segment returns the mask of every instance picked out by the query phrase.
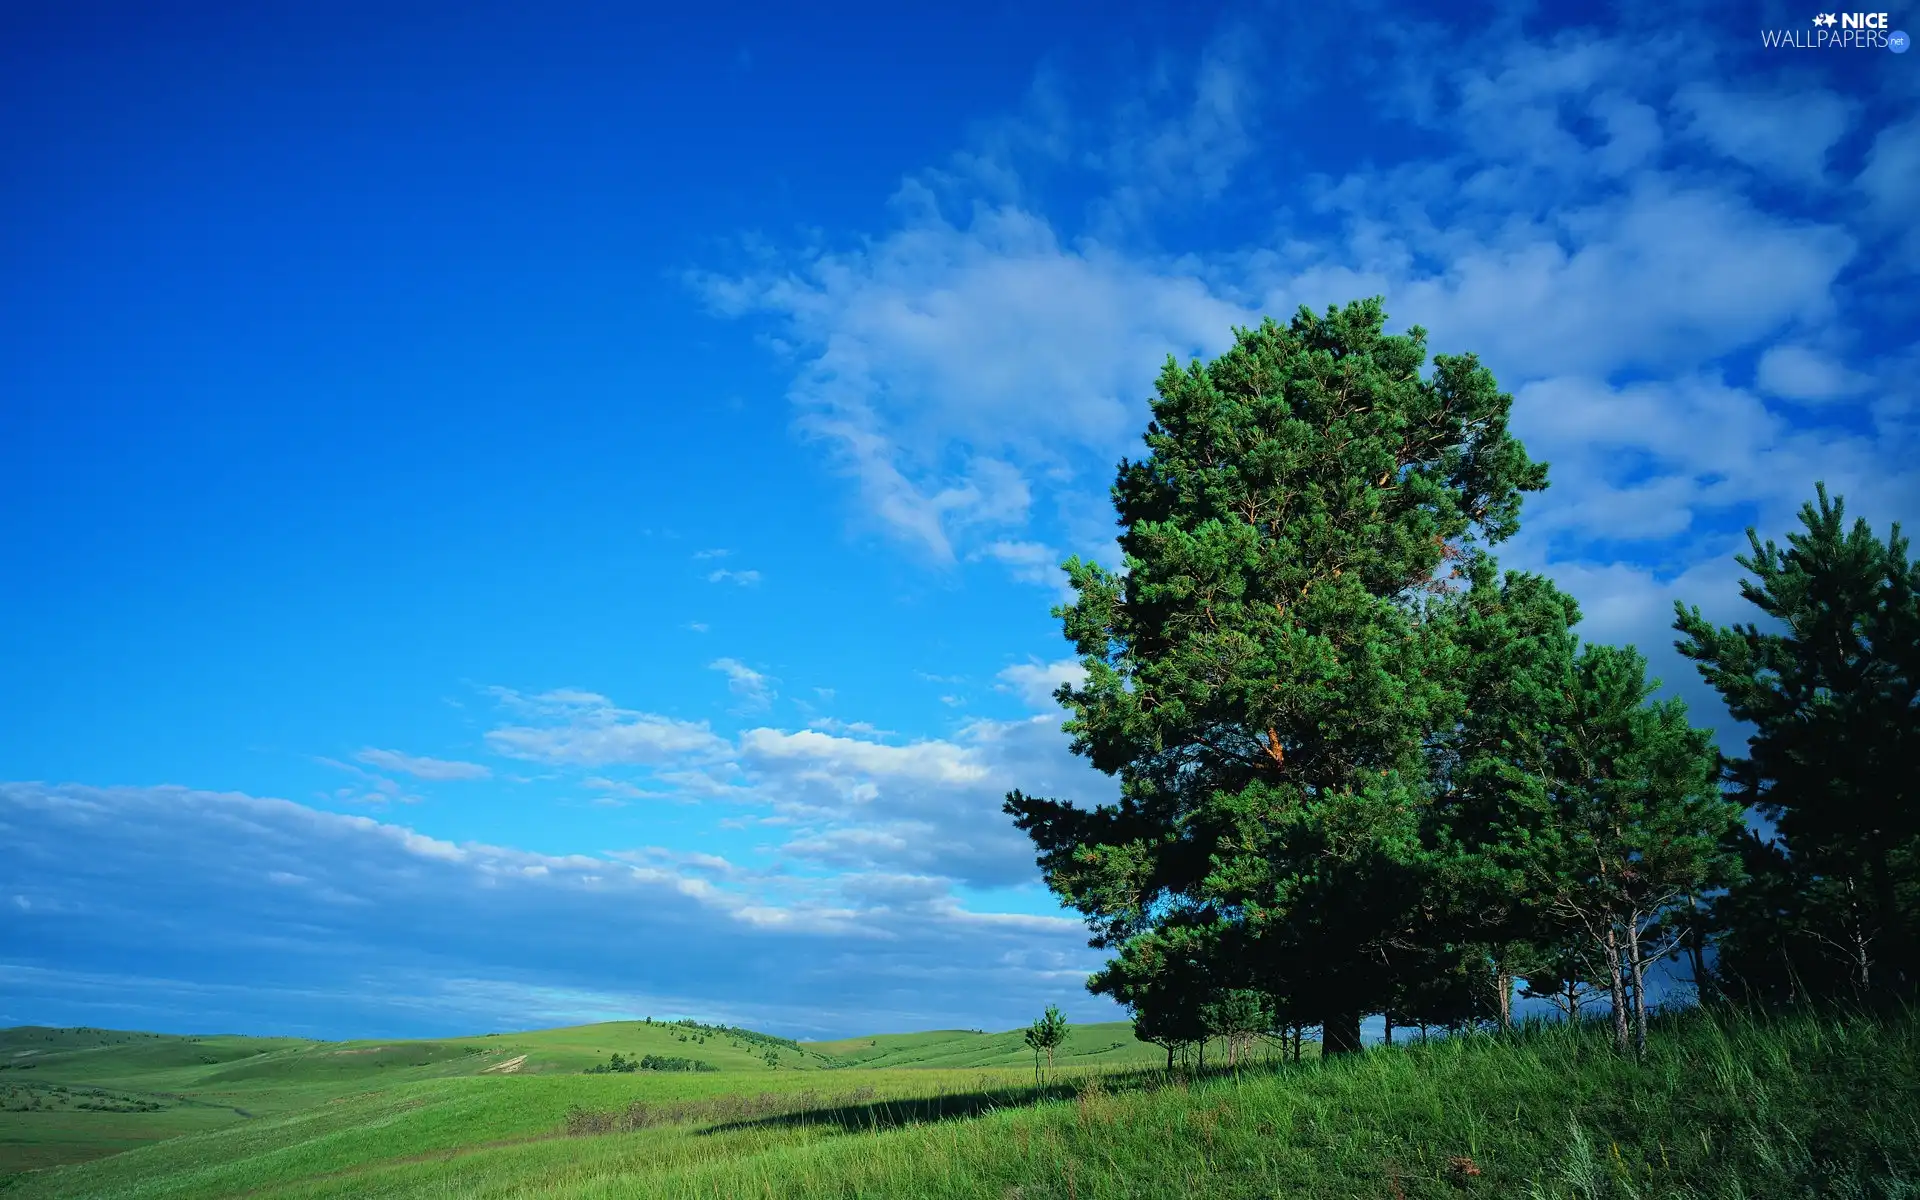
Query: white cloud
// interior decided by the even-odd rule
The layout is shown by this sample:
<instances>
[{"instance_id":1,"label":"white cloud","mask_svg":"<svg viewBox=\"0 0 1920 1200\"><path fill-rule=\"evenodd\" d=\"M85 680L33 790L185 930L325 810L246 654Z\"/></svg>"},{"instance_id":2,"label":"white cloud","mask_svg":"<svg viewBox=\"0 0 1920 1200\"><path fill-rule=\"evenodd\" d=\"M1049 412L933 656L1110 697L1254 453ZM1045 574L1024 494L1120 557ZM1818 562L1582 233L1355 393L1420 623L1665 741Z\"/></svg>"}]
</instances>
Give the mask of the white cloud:
<instances>
[{"instance_id":1,"label":"white cloud","mask_svg":"<svg viewBox=\"0 0 1920 1200\"><path fill-rule=\"evenodd\" d=\"M1770 347L1759 359L1756 370L1756 383L1764 391L1786 399L1813 402L1823 402L1857 394L1870 386L1871 380L1861 373L1850 369L1833 357L1803 345L1788 344Z\"/></svg>"},{"instance_id":2,"label":"white cloud","mask_svg":"<svg viewBox=\"0 0 1920 1200\"><path fill-rule=\"evenodd\" d=\"M1177 266L1142 262L1092 246L1063 247L1047 220L1017 207L977 208L962 226L946 221L929 190L911 182L904 190L905 227L859 250L816 255L786 272L697 282L722 311L761 311L780 316L809 359L791 389L802 431L827 447L838 466L855 479L875 520L943 561L954 557L954 537L1025 522L1032 489L1049 470L1069 470L1087 445L1111 456L1137 434L1140 391L1168 355L1220 348L1246 310L1213 295L1205 283Z\"/></svg>"},{"instance_id":3,"label":"white cloud","mask_svg":"<svg viewBox=\"0 0 1920 1200\"><path fill-rule=\"evenodd\" d=\"M359 781L358 785L334 789L326 795L335 802L379 806L390 802L417 803L422 797L407 792L403 786L394 780L368 771L356 765L326 757L315 757L317 762L352 775Z\"/></svg>"},{"instance_id":4,"label":"white cloud","mask_svg":"<svg viewBox=\"0 0 1920 1200\"><path fill-rule=\"evenodd\" d=\"M1866 164L1856 180L1856 185L1865 196L1874 214L1884 220L1898 223L1910 229L1914 224L1914 213L1920 210L1920 116L1913 116L1902 122L1885 127L1876 134L1867 156Z\"/></svg>"},{"instance_id":5,"label":"white cloud","mask_svg":"<svg viewBox=\"0 0 1920 1200\"><path fill-rule=\"evenodd\" d=\"M93 788L0 783L0 827L7 828L9 893L27 900L0 908L0 989L22 1010L150 1026L332 1034L400 1027L441 1036L559 1021L684 1014L795 1033L840 1036L886 1028L1013 1024L1050 999L1091 1007L1074 977L1054 978L1050 971L1093 965L1076 922L997 924L939 897L941 883L923 885L924 902L910 902L913 887L861 877L840 886L741 867L715 854L650 849L619 856L545 855L507 847L449 843L400 826L264 798L172 788ZM1023 946L1059 964L1025 958Z\"/></svg>"},{"instance_id":6,"label":"white cloud","mask_svg":"<svg viewBox=\"0 0 1920 1200\"><path fill-rule=\"evenodd\" d=\"M729 582L742 587L757 586L761 581L761 573L756 570L745 570L737 571L726 569L717 569L708 574L707 581L711 583Z\"/></svg>"},{"instance_id":7,"label":"white cloud","mask_svg":"<svg viewBox=\"0 0 1920 1200\"><path fill-rule=\"evenodd\" d=\"M740 739L741 762L753 794L788 821L792 832L782 852L833 870L932 875L982 888L1015 885L1033 880L1032 847L1001 811L1006 792L1014 788L1095 803L1112 800L1115 785L1069 753L1056 715L1012 721L970 720L953 737L892 745L863 736L837 736L818 731L749 730Z\"/></svg>"},{"instance_id":8,"label":"white cloud","mask_svg":"<svg viewBox=\"0 0 1920 1200\"><path fill-rule=\"evenodd\" d=\"M985 778L987 769L962 747L943 741L925 741L899 747L808 730L789 733L763 728L746 731L740 738L741 751L751 765L764 766L773 763L801 765L802 769L818 770L822 777L888 778L920 783L973 784Z\"/></svg>"},{"instance_id":9,"label":"white cloud","mask_svg":"<svg viewBox=\"0 0 1920 1200\"><path fill-rule=\"evenodd\" d=\"M1065 557L1050 546L1037 542L1002 539L989 543L980 549L978 556L995 560L1006 566L1010 575L1016 580L1051 588L1065 596L1072 592L1059 565Z\"/></svg>"},{"instance_id":10,"label":"white cloud","mask_svg":"<svg viewBox=\"0 0 1920 1200\"><path fill-rule=\"evenodd\" d=\"M818 717L807 722L808 728L834 734L847 734L865 737L874 737L885 736L887 732L868 722L855 721L849 722L830 717Z\"/></svg>"},{"instance_id":11,"label":"white cloud","mask_svg":"<svg viewBox=\"0 0 1920 1200\"><path fill-rule=\"evenodd\" d=\"M699 725L624 709L596 693L568 689L529 698L506 689L493 689L503 706L523 719L487 734L489 743L508 752L573 768L628 763L646 769L647 780L630 783L592 774L582 784L614 801L638 798L720 802L744 816L729 820L786 829L779 853L834 870L909 871L972 886L1000 887L1033 881L1032 848L1000 810L1009 789L1098 800L1111 797L1113 783L1069 754L1057 713L1023 721L967 721L954 736L901 742L869 723L816 717L806 729L750 728L730 740ZM1001 684L1033 694L1044 677L1069 677L1073 664L1033 664L1004 671ZM750 692L762 675L730 659L714 663Z\"/></svg>"},{"instance_id":12,"label":"white cloud","mask_svg":"<svg viewBox=\"0 0 1920 1200\"><path fill-rule=\"evenodd\" d=\"M1913 116L1879 130L1868 152L1865 165L1854 183L1866 203L1868 220L1893 239L1893 267L1905 280L1920 263L1920 223L1913 215L1920 210L1920 116Z\"/></svg>"},{"instance_id":13,"label":"white cloud","mask_svg":"<svg viewBox=\"0 0 1920 1200\"><path fill-rule=\"evenodd\" d=\"M977 201L956 221L931 186L909 180L899 197L900 227L853 250L805 256L780 272L701 282L718 309L773 313L803 358L792 391L802 429L833 444L879 522L945 560L960 542L967 556L1003 562L1018 579L1064 588L1048 538L1034 536L1033 498L1046 491L1094 554L1108 535L1083 502L1143 424L1146 389L1165 356L1218 351L1232 324L1381 291L1398 322L1426 324L1438 350L1477 350L1511 387L1567 375L1603 380L1625 370L1687 376L1785 329L1820 330L1835 317L1835 282L1856 251L1856 239L1837 223L1781 217L1757 205L1736 178L1662 169L1664 87L1681 62L1673 44L1648 55L1622 41L1582 37L1544 47L1518 43L1427 88L1425 121L1461 139L1452 153L1353 173L1324 187L1321 206L1343 224L1338 238L1285 238L1210 260L1176 259L1084 239L1070 244L1031 202ZM1663 477L1570 497L1566 472L1538 510L1603 500L1641 509L1636 529L1676 531L1687 521L1671 502L1708 486ZM1754 158L1749 132L1786 109L1753 110L1740 126L1724 93L1695 87L1673 102L1677 131ZM1852 110L1824 93L1809 100L1820 154L1844 131ZM1250 94L1221 75L1213 110L1240 122ZM1772 165L1806 173L1800 161Z\"/></svg>"},{"instance_id":14,"label":"white cloud","mask_svg":"<svg viewBox=\"0 0 1920 1200\"><path fill-rule=\"evenodd\" d=\"M1670 570L1707 566L1732 551L1720 531L1749 522L1776 536L1784 533L1819 479L1868 515L1910 512L1920 488L1920 471L1888 467L1888 453L1912 436L1888 427L1877 431L1794 423L1750 392L1707 374L1614 387L1578 377L1549 379L1519 389L1514 425L1533 453L1553 463L1554 487L1528 507L1522 547L1535 538L1573 533L1602 543L1645 542L1698 532L1660 557L1681 556ZM1556 576L1630 552L1617 544L1591 551L1578 545L1540 564ZM1644 639L1665 638L1666 633L1646 630Z\"/></svg>"},{"instance_id":15,"label":"white cloud","mask_svg":"<svg viewBox=\"0 0 1920 1200\"><path fill-rule=\"evenodd\" d=\"M409 755L399 751L370 748L361 749L355 756L357 761L382 769L401 772L422 779L437 781L468 780L483 780L491 777L492 771L486 766L467 762Z\"/></svg>"},{"instance_id":16,"label":"white cloud","mask_svg":"<svg viewBox=\"0 0 1920 1200\"><path fill-rule=\"evenodd\" d=\"M1053 694L1064 684L1080 685L1085 680L1086 670L1077 659L1068 658L1045 663L1035 660L1025 664L1014 664L1003 669L998 677L1002 682L1001 690L1014 691L1029 707L1051 712L1059 709Z\"/></svg>"},{"instance_id":17,"label":"white cloud","mask_svg":"<svg viewBox=\"0 0 1920 1200\"><path fill-rule=\"evenodd\" d=\"M709 668L724 673L727 678L729 690L749 709L765 708L777 695L771 678L749 667L735 659L724 657L709 663Z\"/></svg>"},{"instance_id":18,"label":"white cloud","mask_svg":"<svg viewBox=\"0 0 1920 1200\"><path fill-rule=\"evenodd\" d=\"M730 553L729 549L719 548L707 549L694 552L692 558L696 560L702 560L715 559L727 557Z\"/></svg>"},{"instance_id":19,"label":"white cloud","mask_svg":"<svg viewBox=\"0 0 1920 1200\"><path fill-rule=\"evenodd\" d=\"M1271 61L1251 29L1236 26L1215 39L1203 52L1186 92L1188 102L1170 115L1162 115L1145 99L1125 105L1116 116L1111 139L1098 157L1113 190L1097 204L1096 227L1112 232L1144 221L1156 211L1178 201L1204 201L1216 198L1229 186L1238 168L1259 149L1251 127L1258 84L1264 74L1271 76Z\"/></svg>"},{"instance_id":20,"label":"white cloud","mask_svg":"<svg viewBox=\"0 0 1920 1200\"><path fill-rule=\"evenodd\" d=\"M1397 326L1424 324L1436 351L1478 353L1516 397L1515 427L1552 470L1553 488L1527 504L1528 530L1510 554L1560 577L1603 581L1619 570L1642 580L1633 622L1613 626L1645 647L1665 644L1671 588L1728 584L1720 560L1745 522L1783 533L1815 479L1825 479L1869 515L1912 517L1920 487L1920 424L1897 349L1862 339L1851 274L1882 234L1857 220L1861 208L1901 235L1920 190L1920 119L1877 131L1848 204L1837 182L1862 105L1819 88L1701 83L1701 39L1677 24L1654 37L1581 31L1530 40L1510 21L1442 63L1420 38L1388 39L1379 101L1423 130L1411 156L1346 169L1277 199L1268 231L1239 246L1176 257L1156 249L1154 163L1186 162L1195 176L1168 228L1184 230L1203 212L1201 180L1256 170L1291 115L1271 109L1240 60L1224 53L1184 116L1121 119L1093 132L1058 102L1036 103L1024 133L1004 124L951 169L911 178L896 197L897 224L846 249L806 251L765 272L699 281L718 311L770 315L798 365L790 391L801 429L830 445L876 521L935 557L1001 561L1017 578L1041 583L1059 544L1111 560L1111 511L1102 497L1115 456L1133 451L1154 377L1166 356L1219 351L1232 324L1382 293ZM1046 169L1085 160L1110 173L1078 232L1021 175L1022 154ZM978 479L982 462L1021 480L1020 503ZM1862 413L1806 406L1860 394ZM1220 151L1204 170L1179 156L1208 145ZM1595 601L1593 611L1625 611L1622 591ZM1751 389L1727 382L1757 358Z\"/></svg>"},{"instance_id":21,"label":"white cloud","mask_svg":"<svg viewBox=\"0 0 1920 1200\"><path fill-rule=\"evenodd\" d=\"M1773 218L1734 191L1644 174L1620 194L1583 204L1568 203L1539 218L1508 210L1485 232L1457 229L1428 238L1422 214L1359 212L1350 219L1346 245L1287 266L1275 261L1267 308L1286 312L1298 301L1319 307L1363 294L1385 293L1396 321L1426 325L1438 350L1474 350L1507 382L1571 372L1603 376L1626 370L1681 370L1718 359L1790 325L1818 326L1833 317L1833 283L1856 249L1855 239L1837 226ZM1370 180L1349 180L1351 194L1414 204L1400 189L1446 188L1444 181L1411 177ZM1420 258L1445 255L1439 269L1419 269Z\"/></svg>"},{"instance_id":22,"label":"white cloud","mask_svg":"<svg viewBox=\"0 0 1920 1200\"><path fill-rule=\"evenodd\" d=\"M661 793L648 792L631 783L597 776L582 779L582 786L602 794L595 802L616 806L632 800L657 797Z\"/></svg>"},{"instance_id":23,"label":"white cloud","mask_svg":"<svg viewBox=\"0 0 1920 1200\"><path fill-rule=\"evenodd\" d=\"M549 763L594 766L622 763L646 765L725 759L730 750L727 742L712 732L706 722L693 722L617 708L602 695L563 689L529 699L507 689L494 689L494 694L510 707L539 720L537 724L504 726L488 732L485 738L495 751L508 756Z\"/></svg>"},{"instance_id":24,"label":"white cloud","mask_svg":"<svg viewBox=\"0 0 1920 1200\"><path fill-rule=\"evenodd\" d=\"M1674 94L1674 109L1686 119L1685 132L1706 142L1722 154L1757 169L1800 183L1817 184L1825 180L1828 155L1853 123L1856 105L1829 91L1801 89L1790 92L1733 92L1714 84L1698 81L1683 86Z\"/></svg>"}]
</instances>

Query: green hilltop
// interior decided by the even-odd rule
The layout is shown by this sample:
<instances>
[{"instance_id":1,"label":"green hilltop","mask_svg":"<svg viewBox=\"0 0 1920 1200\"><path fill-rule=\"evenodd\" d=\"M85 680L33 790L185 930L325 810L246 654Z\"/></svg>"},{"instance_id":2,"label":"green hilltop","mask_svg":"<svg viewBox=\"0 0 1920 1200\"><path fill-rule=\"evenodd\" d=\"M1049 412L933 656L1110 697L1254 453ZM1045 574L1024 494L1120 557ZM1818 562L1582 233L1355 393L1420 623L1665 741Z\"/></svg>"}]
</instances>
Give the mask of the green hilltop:
<instances>
[{"instance_id":1,"label":"green hilltop","mask_svg":"<svg viewBox=\"0 0 1920 1200\"><path fill-rule=\"evenodd\" d=\"M836 1066L949 1068L1030 1066L1033 1052L1022 1042L1022 1030L1000 1032L944 1030L874 1036L805 1044L808 1049L832 1059ZM1056 1063L1075 1066L1150 1065L1164 1061L1164 1049L1139 1041L1127 1021L1074 1026L1064 1047L1056 1052Z\"/></svg>"}]
</instances>

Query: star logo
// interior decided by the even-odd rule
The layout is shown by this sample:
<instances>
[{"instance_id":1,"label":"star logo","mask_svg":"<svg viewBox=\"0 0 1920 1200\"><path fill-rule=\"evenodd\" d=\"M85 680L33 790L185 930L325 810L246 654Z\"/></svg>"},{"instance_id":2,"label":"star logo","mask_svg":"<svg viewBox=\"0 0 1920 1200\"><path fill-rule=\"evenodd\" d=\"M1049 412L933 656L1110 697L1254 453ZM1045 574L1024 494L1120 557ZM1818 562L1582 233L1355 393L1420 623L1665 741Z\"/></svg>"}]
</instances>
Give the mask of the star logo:
<instances>
[{"instance_id":1,"label":"star logo","mask_svg":"<svg viewBox=\"0 0 1920 1200\"><path fill-rule=\"evenodd\" d=\"M1817 26L1831 27L1837 24L1837 19L1835 14L1831 13L1822 13L1813 18L1812 23Z\"/></svg>"}]
</instances>

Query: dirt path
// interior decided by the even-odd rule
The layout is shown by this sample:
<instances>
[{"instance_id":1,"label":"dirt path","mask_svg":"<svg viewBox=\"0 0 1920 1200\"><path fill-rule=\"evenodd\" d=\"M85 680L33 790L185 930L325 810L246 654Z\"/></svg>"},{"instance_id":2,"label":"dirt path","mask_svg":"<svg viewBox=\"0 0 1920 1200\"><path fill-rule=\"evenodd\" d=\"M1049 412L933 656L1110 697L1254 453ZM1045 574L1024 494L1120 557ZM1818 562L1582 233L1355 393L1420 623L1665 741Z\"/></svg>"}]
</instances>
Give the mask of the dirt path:
<instances>
[{"instance_id":1,"label":"dirt path","mask_svg":"<svg viewBox=\"0 0 1920 1200\"><path fill-rule=\"evenodd\" d=\"M484 1069L479 1073L517 1073L528 1057L525 1053L503 1062Z\"/></svg>"}]
</instances>

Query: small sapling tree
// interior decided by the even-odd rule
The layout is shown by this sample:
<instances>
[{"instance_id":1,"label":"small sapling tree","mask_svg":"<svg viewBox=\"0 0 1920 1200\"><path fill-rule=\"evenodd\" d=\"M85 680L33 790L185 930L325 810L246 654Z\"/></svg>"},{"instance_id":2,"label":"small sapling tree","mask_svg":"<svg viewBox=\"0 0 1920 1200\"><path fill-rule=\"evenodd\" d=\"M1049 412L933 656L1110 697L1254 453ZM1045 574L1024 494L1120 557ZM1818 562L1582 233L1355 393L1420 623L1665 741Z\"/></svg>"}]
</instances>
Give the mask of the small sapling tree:
<instances>
[{"instance_id":1,"label":"small sapling tree","mask_svg":"<svg viewBox=\"0 0 1920 1200\"><path fill-rule=\"evenodd\" d=\"M1040 1078L1040 1055L1044 1053L1048 1071L1053 1069L1055 1050L1064 1043L1069 1027L1058 1007L1050 1004L1042 1016L1029 1027L1024 1036L1025 1044L1035 1052L1036 1072L1036 1084Z\"/></svg>"}]
</instances>

